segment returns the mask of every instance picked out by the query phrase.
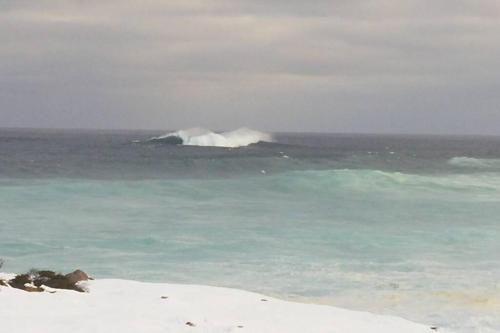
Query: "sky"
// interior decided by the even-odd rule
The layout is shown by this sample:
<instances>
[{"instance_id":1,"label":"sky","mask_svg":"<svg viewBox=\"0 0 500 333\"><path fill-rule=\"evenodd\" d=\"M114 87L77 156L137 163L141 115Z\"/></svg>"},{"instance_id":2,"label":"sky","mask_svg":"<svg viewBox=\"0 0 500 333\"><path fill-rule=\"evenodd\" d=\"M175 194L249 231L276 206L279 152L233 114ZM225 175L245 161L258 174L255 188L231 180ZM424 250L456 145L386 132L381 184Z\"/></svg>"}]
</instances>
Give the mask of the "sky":
<instances>
[{"instance_id":1,"label":"sky","mask_svg":"<svg viewBox=\"0 0 500 333\"><path fill-rule=\"evenodd\" d=\"M0 0L0 127L155 129L176 129L200 126L218 130L234 129L243 126L268 131L452 134L500 134L500 1L496 0L307 0L34 0Z\"/></svg>"}]
</instances>

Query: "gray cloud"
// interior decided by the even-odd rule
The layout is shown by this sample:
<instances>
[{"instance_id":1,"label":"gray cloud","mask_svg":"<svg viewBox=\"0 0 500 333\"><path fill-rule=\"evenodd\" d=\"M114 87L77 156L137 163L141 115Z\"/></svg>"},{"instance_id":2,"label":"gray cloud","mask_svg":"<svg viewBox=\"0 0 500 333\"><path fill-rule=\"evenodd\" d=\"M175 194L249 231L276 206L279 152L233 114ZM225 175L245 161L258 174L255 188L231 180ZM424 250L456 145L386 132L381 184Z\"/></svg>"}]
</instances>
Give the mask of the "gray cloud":
<instances>
[{"instance_id":1,"label":"gray cloud","mask_svg":"<svg viewBox=\"0 0 500 333\"><path fill-rule=\"evenodd\" d=\"M180 128L198 125L219 129L249 126L267 130L500 134L500 42L500 5L499 1L427 0L398 2L385 0L373 1L224 0L132 1L0 1L0 126L132 128Z\"/></svg>"}]
</instances>

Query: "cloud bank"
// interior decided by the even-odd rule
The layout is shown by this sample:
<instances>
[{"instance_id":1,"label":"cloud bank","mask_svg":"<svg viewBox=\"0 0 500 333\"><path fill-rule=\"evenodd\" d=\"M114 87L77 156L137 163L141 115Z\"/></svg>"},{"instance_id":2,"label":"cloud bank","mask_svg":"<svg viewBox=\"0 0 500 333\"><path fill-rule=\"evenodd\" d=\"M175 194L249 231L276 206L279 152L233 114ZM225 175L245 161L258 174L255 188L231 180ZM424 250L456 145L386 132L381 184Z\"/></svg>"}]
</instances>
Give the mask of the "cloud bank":
<instances>
[{"instance_id":1,"label":"cloud bank","mask_svg":"<svg viewBox=\"0 0 500 333\"><path fill-rule=\"evenodd\" d=\"M196 126L225 129L247 126L268 131L302 131L500 134L500 7L500 2L485 0L470 1L458 0L361 1L235 0L110 1L0 0L0 127L54 127L175 129Z\"/></svg>"}]
</instances>

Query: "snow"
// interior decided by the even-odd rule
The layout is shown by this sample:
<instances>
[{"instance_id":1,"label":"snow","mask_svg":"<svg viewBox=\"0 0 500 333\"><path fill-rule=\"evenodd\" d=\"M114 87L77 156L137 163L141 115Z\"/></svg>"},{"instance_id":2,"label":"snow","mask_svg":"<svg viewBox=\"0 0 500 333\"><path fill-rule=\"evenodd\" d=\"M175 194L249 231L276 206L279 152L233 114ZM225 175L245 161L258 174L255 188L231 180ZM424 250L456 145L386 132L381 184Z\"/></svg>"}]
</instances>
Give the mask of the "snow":
<instances>
[{"instance_id":1,"label":"snow","mask_svg":"<svg viewBox=\"0 0 500 333\"><path fill-rule=\"evenodd\" d=\"M205 286L145 283L125 280L104 279L85 282L88 293L82 293L66 290L58 290L54 293L31 293L7 287L0 287L0 332L49 332L53 333L66 332L108 332L237 332L280 333L284 332L387 333L427 333L436 332L428 326L414 323L400 318L346 310L328 306L288 302L249 292L232 289Z\"/></svg>"}]
</instances>

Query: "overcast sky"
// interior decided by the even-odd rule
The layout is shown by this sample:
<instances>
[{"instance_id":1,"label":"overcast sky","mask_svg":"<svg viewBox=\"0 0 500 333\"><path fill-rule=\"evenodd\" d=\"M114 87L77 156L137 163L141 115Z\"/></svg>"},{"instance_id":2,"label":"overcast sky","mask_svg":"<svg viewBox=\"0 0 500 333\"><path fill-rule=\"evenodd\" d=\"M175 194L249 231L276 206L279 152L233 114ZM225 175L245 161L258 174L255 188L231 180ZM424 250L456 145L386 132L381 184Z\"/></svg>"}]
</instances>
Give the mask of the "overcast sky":
<instances>
[{"instance_id":1,"label":"overcast sky","mask_svg":"<svg viewBox=\"0 0 500 333\"><path fill-rule=\"evenodd\" d=\"M414 133L500 134L500 0L376 0L198 0L63 0L0 0L0 127L113 128L173 129L202 126L218 130L244 126L271 131L373 132Z\"/></svg>"}]
</instances>

